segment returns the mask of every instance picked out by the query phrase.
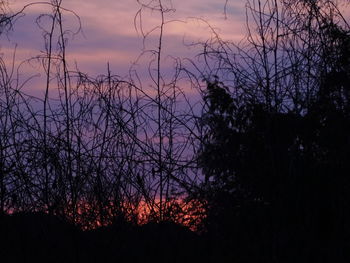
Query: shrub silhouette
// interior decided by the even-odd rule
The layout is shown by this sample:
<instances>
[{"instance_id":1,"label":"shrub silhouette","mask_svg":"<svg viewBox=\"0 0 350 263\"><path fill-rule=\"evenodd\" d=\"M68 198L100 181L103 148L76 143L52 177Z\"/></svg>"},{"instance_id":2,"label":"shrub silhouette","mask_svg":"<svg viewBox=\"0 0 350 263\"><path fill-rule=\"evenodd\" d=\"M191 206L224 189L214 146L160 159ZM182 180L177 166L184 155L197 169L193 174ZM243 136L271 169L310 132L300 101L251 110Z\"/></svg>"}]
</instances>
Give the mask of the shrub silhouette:
<instances>
[{"instance_id":1,"label":"shrub silhouette","mask_svg":"<svg viewBox=\"0 0 350 263\"><path fill-rule=\"evenodd\" d=\"M205 260L202 249L203 244L198 235L184 227L171 222L151 223L141 226L133 225L125 221L116 222L109 226L83 232L75 226L65 222L56 217L41 213L19 213L2 217L0 231L2 238L7 241L2 245L1 255L1 262L100 262L108 261L117 262L193 262L201 259Z\"/></svg>"}]
</instances>

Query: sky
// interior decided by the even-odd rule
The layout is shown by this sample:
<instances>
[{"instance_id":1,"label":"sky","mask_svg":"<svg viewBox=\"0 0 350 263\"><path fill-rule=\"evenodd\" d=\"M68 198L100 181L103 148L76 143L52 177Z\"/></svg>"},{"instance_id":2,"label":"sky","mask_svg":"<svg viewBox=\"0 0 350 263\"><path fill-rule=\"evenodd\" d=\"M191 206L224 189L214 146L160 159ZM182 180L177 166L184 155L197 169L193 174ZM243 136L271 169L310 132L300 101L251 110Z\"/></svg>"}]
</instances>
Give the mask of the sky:
<instances>
[{"instance_id":1,"label":"sky","mask_svg":"<svg viewBox=\"0 0 350 263\"><path fill-rule=\"evenodd\" d=\"M76 34L68 34L67 56L71 70L77 68L83 72L95 76L107 73L107 62L113 74L123 77L127 76L132 65L142 79L149 79L147 68L151 60L149 50L156 50L158 46L159 30L151 31L160 24L161 18L160 13L146 8L142 8L142 4L150 3L154 5L159 0L62 0L62 7L73 12L66 11L63 15L64 29L73 32L80 31ZM237 42L245 37L246 31L246 16L245 7L247 0L162 0L163 7L170 10L164 14L166 23L164 27L162 57L162 75L170 79L174 71L174 58L184 59L188 58L196 61L196 57L202 50L200 46L194 46L190 44L208 41L212 36L212 32L208 25L215 29L223 39ZM24 15L18 17L11 32L0 37L0 53L10 68L14 57L15 65L20 67L20 78L23 83L30 78L30 82L25 84L28 89L42 96L44 74L39 72L41 66L39 62L31 59L29 63L21 63L26 60L42 55L44 50L43 32L35 21L41 16L40 27L49 28L48 20L42 14L50 13L51 9L47 2L41 2L37 4L28 6L24 11ZM33 0L8 0L10 11L17 12ZM345 14L348 18L350 11L348 7ZM149 33L145 40L142 35Z\"/></svg>"},{"instance_id":2,"label":"sky","mask_svg":"<svg viewBox=\"0 0 350 263\"><path fill-rule=\"evenodd\" d=\"M128 74L131 65L136 62L142 52L156 49L158 44L159 30L155 30L148 35L144 42L143 35L159 25L161 17L159 12L146 9L139 10L148 1L126 0L63 0L62 7L72 10L75 14L68 12L64 12L64 30L78 31L81 23L81 31L77 34L69 34L67 52L71 68L77 66L80 71L93 75L105 74L108 62L112 72L123 77ZM234 0L228 1L225 9L225 0L163 0L164 8L171 9L164 14L166 23L164 27L163 42L163 74L171 74L172 64L168 58L170 57L194 59L201 50L198 46L194 47L191 44L205 41L211 37L212 33L208 26L207 22L220 33L223 38L233 40L238 40L242 38L244 33L245 9L245 0ZM6 37L2 35L0 52L4 55L9 64L16 48L16 64L19 65L22 61L40 55L44 48L42 33L35 21L42 14L49 13L51 9L47 4L36 4L25 9L24 15L17 19L12 30ZM27 0L9 0L10 9L15 12L31 2ZM22 71L34 75L38 72L33 61L30 66L22 66ZM146 52L139 61L137 65L146 66L150 59ZM48 29L48 20L43 16L39 25Z\"/></svg>"}]
</instances>

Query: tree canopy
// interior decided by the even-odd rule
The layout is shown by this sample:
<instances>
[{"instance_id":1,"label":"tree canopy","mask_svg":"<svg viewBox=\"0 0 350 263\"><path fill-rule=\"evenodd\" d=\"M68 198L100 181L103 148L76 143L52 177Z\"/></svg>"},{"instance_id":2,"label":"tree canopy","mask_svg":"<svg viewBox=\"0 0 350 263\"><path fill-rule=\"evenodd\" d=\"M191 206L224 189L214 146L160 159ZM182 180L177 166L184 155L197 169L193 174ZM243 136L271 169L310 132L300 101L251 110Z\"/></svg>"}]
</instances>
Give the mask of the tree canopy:
<instances>
[{"instance_id":1,"label":"tree canopy","mask_svg":"<svg viewBox=\"0 0 350 263\"><path fill-rule=\"evenodd\" d=\"M203 198L208 202L207 226L221 239L228 240L237 248L233 253L241 259L276 257L278 262L306 262L310 260L344 260L349 244L342 242L350 237L348 221L349 216L350 180L348 176L350 159L350 111L349 96L350 58L349 54L350 30L334 1L250 1L247 8L255 25L248 24L250 30L245 48L225 42L213 41L212 51L204 54L207 58L221 61L214 80L208 82L204 97L204 110L202 116L202 123L205 134L199 153L199 163L205 175ZM260 255L265 248L270 255ZM279 255L272 252L277 246ZM242 240L246 241L245 245L239 245Z\"/></svg>"}]
</instances>

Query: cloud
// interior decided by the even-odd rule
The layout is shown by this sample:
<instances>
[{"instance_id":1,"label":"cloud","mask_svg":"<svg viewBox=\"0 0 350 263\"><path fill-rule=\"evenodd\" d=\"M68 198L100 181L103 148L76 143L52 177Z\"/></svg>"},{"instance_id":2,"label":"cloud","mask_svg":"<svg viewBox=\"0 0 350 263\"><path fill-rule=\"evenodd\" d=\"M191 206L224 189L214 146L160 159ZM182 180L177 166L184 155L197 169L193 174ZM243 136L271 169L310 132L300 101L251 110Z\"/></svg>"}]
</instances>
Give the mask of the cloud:
<instances>
[{"instance_id":1,"label":"cloud","mask_svg":"<svg viewBox=\"0 0 350 263\"><path fill-rule=\"evenodd\" d=\"M140 7L137 1L129 0L70 0L63 2L64 7L75 12L80 18L82 25L82 32L77 35L70 35L67 50L70 65L77 63L79 69L93 75L97 75L106 72L106 65L108 61L114 73L122 76L127 74L131 65L143 50L157 50L159 42L159 31L155 30L144 42L140 34L140 26L136 32L134 22L135 16ZM175 12L165 13L167 23L164 28L163 43L163 58L170 56L193 59L200 51L198 47L189 47L184 45L208 40L212 35L211 30L203 20L207 20L213 27L218 30L224 39L238 40L243 36L244 10L244 1L229 1L227 7L227 18L224 14L225 0L220 1L206 0L175 0L171 2L168 0L163 2L165 6L174 8ZM26 16L17 20L14 30L9 36L10 42L2 43L8 53L15 42L17 45L18 60L41 54L45 48L43 37L43 33L34 22L38 16L51 11L48 5L39 4L28 7L25 12ZM144 32L147 32L159 25L161 16L158 12L145 9L141 12L141 19L135 22L142 22ZM79 25L74 13L64 12L64 29L76 31ZM30 2L25 0L12 0L9 5L14 12ZM163 62L164 74L171 75L172 68L170 60ZM49 19L43 17L41 25L49 28ZM149 61L144 57L142 66L146 68Z\"/></svg>"}]
</instances>

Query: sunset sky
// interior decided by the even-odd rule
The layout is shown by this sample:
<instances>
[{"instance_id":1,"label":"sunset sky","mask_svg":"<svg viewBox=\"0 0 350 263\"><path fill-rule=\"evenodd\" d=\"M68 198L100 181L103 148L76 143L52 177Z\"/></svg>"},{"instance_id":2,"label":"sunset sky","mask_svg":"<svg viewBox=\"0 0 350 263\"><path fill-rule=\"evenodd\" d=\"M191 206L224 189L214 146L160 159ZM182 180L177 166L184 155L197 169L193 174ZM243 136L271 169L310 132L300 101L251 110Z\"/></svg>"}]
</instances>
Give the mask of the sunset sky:
<instances>
[{"instance_id":1,"label":"sunset sky","mask_svg":"<svg viewBox=\"0 0 350 263\"><path fill-rule=\"evenodd\" d=\"M63 0L62 6L73 11L80 17L82 29L77 35L70 36L67 51L71 68L76 63L80 71L95 75L106 73L107 61L113 73L122 76L126 76L130 67L136 60L143 50L156 49L159 34L157 30L148 36L144 46L140 27L135 28L135 21L140 26L140 15L135 18L141 6L136 0ZM184 43L189 44L208 40L211 36L211 32L208 26L201 19L205 20L218 30L223 38L233 40L240 40L244 34L245 24L245 0L228 1L225 16L225 0L214 1L210 0L170 0L163 1L164 6L173 10L165 14L166 21L177 20L166 24L163 45L163 57L171 56L181 58L193 58L200 52L199 48L185 46ZM44 43L41 31L35 23L35 19L41 15L50 12L50 6L46 4L37 4L28 7L24 12L25 14L16 21L13 31L6 37L2 36L1 50L7 61L11 61L15 45L17 45L16 56L17 65L24 60L39 55L44 49ZM143 32L148 32L160 23L160 12L151 12L144 9L141 14ZM73 14L67 12L64 17L64 26L66 30L76 31L79 26L79 22ZM9 0L11 11L16 12L31 1L27 0ZM23 71L36 73L36 68L32 64L32 68L23 67ZM139 64L147 63L149 59L146 54L145 58ZM163 68L165 72L171 71L171 66ZM40 24L45 25L45 17Z\"/></svg>"},{"instance_id":2,"label":"sunset sky","mask_svg":"<svg viewBox=\"0 0 350 263\"><path fill-rule=\"evenodd\" d=\"M106 73L108 62L112 73L123 77L127 75L131 65L136 61L143 50L157 50L159 30L154 30L143 43L142 32L147 33L160 24L160 12L143 9L140 14L141 3L155 3L159 1L115 0L62 0L62 7L73 11L80 18L81 26L81 31L75 35L69 34L67 53L70 69L75 69L75 64L80 71L87 73L93 76ZM208 25L202 19L206 21L219 32L223 39L237 42L244 37L246 30L246 14L245 10L246 0L162 0L164 7L172 10L165 13L165 19L167 23L164 28L162 62L162 73L172 75L173 63L169 56L182 59L187 58L194 59L201 51L200 47L189 46L190 44L207 41L213 35ZM28 7L24 10L24 15L17 19L12 30L9 34L1 36L1 43L0 50L9 66L11 64L15 48L16 62L17 66L25 60L40 55L44 49L44 44L42 33L35 22L41 14L47 14L51 12L51 7L45 1ZM64 12L64 29L74 32L79 29L79 20L72 13ZM28 0L9 0L9 9L16 13L32 1ZM30 66L22 65L20 70L26 77L38 74L38 67L32 63ZM138 67L145 70L150 60L147 52L138 62ZM41 19L41 25L48 27L47 19ZM40 78L34 78L32 82L40 83ZM348 18L349 9L347 8L345 14Z\"/></svg>"}]
</instances>

